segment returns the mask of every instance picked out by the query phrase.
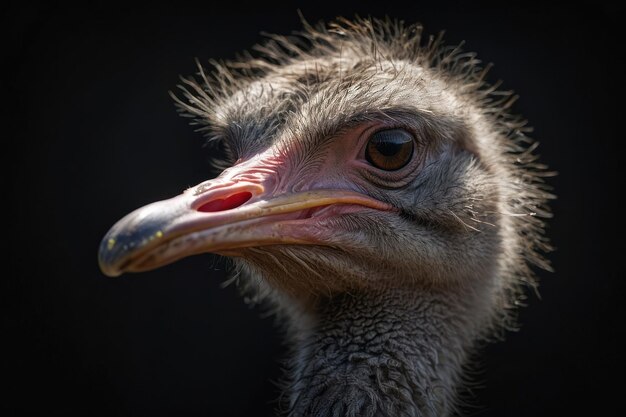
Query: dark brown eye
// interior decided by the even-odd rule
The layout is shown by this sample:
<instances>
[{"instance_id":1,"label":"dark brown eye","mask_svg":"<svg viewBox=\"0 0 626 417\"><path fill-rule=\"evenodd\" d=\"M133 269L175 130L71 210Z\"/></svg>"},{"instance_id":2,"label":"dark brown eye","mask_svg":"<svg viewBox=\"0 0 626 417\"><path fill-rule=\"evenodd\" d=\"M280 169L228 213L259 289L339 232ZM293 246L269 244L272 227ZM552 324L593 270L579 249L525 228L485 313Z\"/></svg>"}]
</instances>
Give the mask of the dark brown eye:
<instances>
[{"instance_id":1,"label":"dark brown eye","mask_svg":"<svg viewBox=\"0 0 626 417\"><path fill-rule=\"evenodd\" d=\"M390 171L398 170L408 164L413 154L414 146L414 140L412 135L404 129L391 129L377 132L371 136L367 145L365 153L366 159L375 167L383 170Z\"/></svg>"}]
</instances>

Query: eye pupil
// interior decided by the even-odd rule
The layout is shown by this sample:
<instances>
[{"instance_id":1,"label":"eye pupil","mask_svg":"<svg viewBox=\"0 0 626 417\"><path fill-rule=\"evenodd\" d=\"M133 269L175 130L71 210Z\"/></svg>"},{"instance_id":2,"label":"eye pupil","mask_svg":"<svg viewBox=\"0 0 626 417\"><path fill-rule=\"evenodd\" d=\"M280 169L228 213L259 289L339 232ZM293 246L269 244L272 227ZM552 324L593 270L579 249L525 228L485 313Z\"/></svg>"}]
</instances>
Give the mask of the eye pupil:
<instances>
[{"instance_id":1,"label":"eye pupil","mask_svg":"<svg viewBox=\"0 0 626 417\"><path fill-rule=\"evenodd\" d=\"M394 139L389 141L373 143L377 151L382 155L387 157L391 157L397 154L401 149L404 143L400 143Z\"/></svg>"},{"instance_id":2,"label":"eye pupil","mask_svg":"<svg viewBox=\"0 0 626 417\"><path fill-rule=\"evenodd\" d=\"M391 129L377 132L371 136L367 145L365 156L369 163L380 169L390 171L397 170L407 165L413 155L414 143L413 136L405 130L401 129Z\"/></svg>"}]
</instances>

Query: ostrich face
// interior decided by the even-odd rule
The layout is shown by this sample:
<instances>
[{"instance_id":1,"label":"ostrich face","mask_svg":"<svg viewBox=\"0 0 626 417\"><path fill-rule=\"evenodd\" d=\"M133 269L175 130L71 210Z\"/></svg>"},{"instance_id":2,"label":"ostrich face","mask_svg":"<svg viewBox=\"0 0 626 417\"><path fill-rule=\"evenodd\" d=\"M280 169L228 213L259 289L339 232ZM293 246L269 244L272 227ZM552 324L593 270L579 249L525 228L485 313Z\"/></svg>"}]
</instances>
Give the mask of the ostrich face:
<instances>
[{"instance_id":1,"label":"ostrich face","mask_svg":"<svg viewBox=\"0 0 626 417\"><path fill-rule=\"evenodd\" d=\"M105 237L100 248L100 266L107 275L149 270L192 254L211 252L233 257L240 266L265 278L270 285L294 295L343 292L358 289L435 285L448 286L480 279L494 279L507 263L515 264L527 245L520 243L513 217L500 215L527 210L529 190L536 191L535 184L514 166L511 141L504 136L511 131L488 104L487 93L479 93L481 75L474 67L462 74L434 67L432 52L413 44L414 56L400 50L394 42L383 43L384 36L351 28L351 33L309 32L342 44L340 48L328 42L284 56L265 51L273 61L248 61L245 74L236 72L236 63L217 67L212 79L199 83L185 79L184 98L178 103L225 148L229 161L219 177L188 189L180 196L143 207L118 222ZM279 39L269 45L293 45L290 40Z\"/></svg>"}]
</instances>

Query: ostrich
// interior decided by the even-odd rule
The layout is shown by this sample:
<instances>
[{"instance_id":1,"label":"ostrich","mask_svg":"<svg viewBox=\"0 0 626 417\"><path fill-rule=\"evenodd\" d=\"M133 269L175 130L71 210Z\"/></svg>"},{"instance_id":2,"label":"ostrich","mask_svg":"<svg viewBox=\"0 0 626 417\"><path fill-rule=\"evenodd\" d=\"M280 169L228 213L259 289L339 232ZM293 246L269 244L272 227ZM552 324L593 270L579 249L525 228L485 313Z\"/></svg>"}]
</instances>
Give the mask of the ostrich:
<instances>
[{"instance_id":1,"label":"ostrich","mask_svg":"<svg viewBox=\"0 0 626 417\"><path fill-rule=\"evenodd\" d=\"M545 202L552 197L542 178L548 173L533 154L536 145L525 136L526 122L508 113L515 96L483 81L489 67L481 68L475 54L444 46L440 36L421 39L422 27L397 21L355 18L314 27L304 22L304 29L291 36L273 36L232 62L213 62L209 72L199 64L197 76L182 79L179 95L172 94L182 115L190 118L220 151L219 176L184 191L181 195L140 208L116 223L102 241L98 257L102 271L110 276L153 269L190 255L208 252L231 257L241 290L269 304L285 322L293 351L285 380L285 416L447 416L457 412L466 369L480 341L492 339L514 324L513 314L526 285L534 286L531 265L550 268L540 253L549 250L542 218L550 216Z\"/></svg>"}]
</instances>

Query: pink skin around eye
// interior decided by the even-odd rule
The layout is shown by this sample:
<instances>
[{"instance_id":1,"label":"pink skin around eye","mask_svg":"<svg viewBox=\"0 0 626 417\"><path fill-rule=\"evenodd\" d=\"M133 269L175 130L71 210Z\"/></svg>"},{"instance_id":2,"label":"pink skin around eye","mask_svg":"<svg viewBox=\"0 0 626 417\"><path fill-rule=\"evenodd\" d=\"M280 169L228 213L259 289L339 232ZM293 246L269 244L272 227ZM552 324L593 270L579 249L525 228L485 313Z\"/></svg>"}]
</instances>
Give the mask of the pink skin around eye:
<instances>
[{"instance_id":1,"label":"pink skin around eye","mask_svg":"<svg viewBox=\"0 0 626 417\"><path fill-rule=\"evenodd\" d=\"M282 181L278 187L285 191L304 191L308 189L345 189L357 191L363 188L358 183L361 179L360 170L369 168L369 164L364 157L364 150L369 133L380 127L380 123L374 124L364 124L343 132L327 141L314 152L313 159L309 159L309 165L303 164L305 168L301 167L287 168L290 170L295 168L295 172L287 171L281 172ZM298 152L298 149L290 150L287 144L287 155L291 152ZM312 165L316 169L308 169Z\"/></svg>"},{"instance_id":2,"label":"pink skin around eye","mask_svg":"<svg viewBox=\"0 0 626 417\"><path fill-rule=\"evenodd\" d=\"M199 197L199 204L194 210L209 213L234 209L247 203L253 203L261 199L273 198L282 194L324 189L360 191L358 182L363 180L358 173L369 164L363 160L363 150L369 133L381 125L365 124L344 132L328 141L316 152L314 163L295 165L291 162L300 159L292 155L300 150L286 141L279 145L282 149L271 148L225 170L218 178L199 185L192 192ZM337 207L348 210L348 206ZM315 212L322 208L311 210ZM332 213L335 209L326 211Z\"/></svg>"}]
</instances>

